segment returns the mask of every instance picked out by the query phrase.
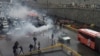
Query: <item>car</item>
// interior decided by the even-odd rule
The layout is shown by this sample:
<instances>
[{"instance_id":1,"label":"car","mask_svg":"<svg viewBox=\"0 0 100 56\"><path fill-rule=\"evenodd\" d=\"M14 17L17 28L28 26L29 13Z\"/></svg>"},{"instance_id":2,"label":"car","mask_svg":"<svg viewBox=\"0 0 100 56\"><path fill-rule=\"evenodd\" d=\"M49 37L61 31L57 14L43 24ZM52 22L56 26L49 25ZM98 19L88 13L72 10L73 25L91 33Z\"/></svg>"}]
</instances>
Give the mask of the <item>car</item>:
<instances>
[{"instance_id":1,"label":"car","mask_svg":"<svg viewBox=\"0 0 100 56\"><path fill-rule=\"evenodd\" d=\"M58 37L58 41L62 43L70 43L71 37L69 36L67 35L69 34L63 33Z\"/></svg>"}]
</instances>

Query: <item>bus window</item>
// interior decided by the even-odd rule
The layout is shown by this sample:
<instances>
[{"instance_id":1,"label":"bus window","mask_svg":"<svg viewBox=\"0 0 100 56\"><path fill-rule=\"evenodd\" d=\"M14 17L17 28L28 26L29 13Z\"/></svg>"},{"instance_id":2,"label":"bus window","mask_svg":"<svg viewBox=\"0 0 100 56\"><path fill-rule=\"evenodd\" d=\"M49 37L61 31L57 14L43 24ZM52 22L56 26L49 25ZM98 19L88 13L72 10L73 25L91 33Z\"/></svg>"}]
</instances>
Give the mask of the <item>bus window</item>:
<instances>
[{"instance_id":1,"label":"bus window","mask_svg":"<svg viewBox=\"0 0 100 56\"><path fill-rule=\"evenodd\" d=\"M93 39L95 38L85 33L81 32L79 32L80 35L87 39L89 39L94 42L95 40Z\"/></svg>"}]
</instances>

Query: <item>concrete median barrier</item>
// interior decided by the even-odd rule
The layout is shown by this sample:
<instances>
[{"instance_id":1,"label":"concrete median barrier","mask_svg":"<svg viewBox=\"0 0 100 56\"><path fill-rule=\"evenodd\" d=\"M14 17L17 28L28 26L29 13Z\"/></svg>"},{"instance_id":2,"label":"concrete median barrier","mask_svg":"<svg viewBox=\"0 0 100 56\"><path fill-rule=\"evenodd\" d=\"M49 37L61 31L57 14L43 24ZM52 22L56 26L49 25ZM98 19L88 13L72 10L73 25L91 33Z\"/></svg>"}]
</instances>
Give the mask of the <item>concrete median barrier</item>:
<instances>
[{"instance_id":1,"label":"concrete median barrier","mask_svg":"<svg viewBox=\"0 0 100 56\"><path fill-rule=\"evenodd\" d=\"M64 27L74 31L77 32L77 29L72 27L70 26L72 25L63 25Z\"/></svg>"}]
</instances>

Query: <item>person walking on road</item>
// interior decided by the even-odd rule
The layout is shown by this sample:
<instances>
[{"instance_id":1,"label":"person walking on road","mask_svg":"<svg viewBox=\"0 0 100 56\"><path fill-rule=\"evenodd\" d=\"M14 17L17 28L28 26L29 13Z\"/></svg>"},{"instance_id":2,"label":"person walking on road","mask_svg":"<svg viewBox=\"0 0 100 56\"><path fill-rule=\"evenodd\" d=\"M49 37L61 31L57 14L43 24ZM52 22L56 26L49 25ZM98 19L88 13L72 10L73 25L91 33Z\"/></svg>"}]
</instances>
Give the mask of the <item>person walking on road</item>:
<instances>
[{"instance_id":1,"label":"person walking on road","mask_svg":"<svg viewBox=\"0 0 100 56\"><path fill-rule=\"evenodd\" d=\"M29 46L30 50L29 51L31 52L33 48L33 45L31 43Z\"/></svg>"},{"instance_id":2,"label":"person walking on road","mask_svg":"<svg viewBox=\"0 0 100 56\"><path fill-rule=\"evenodd\" d=\"M51 45L55 44L54 43L54 34L52 32L51 41L52 41Z\"/></svg>"},{"instance_id":3,"label":"person walking on road","mask_svg":"<svg viewBox=\"0 0 100 56\"><path fill-rule=\"evenodd\" d=\"M13 49L14 56L17 56L18 54L17 49L19 44L17 40L14 44Z\"/></svg>"},{"instance_id":4,"label":"person walking on road","mask_svg":"<svg viewBox=\"0 0 100 56\"><path fill-rule=\"evenodd\" d=\"M36 37L33 37L34 43L35 48L36 47L36 43L37 39Z\"/></svg>"},{"instance_id":5,"label":"person walking on road","mask_svg":"<svg viewBox=\"0 0 100 56\"><path fill-rule=\"evenodd\" d=\"M17 55L16 49L17 49L15 45L14 44L13 49L14 56L18 56Z\"/></svg>"},{"instance_id":6,"label":"person walking on road","mask_svg":"<svg viewBox=\"0 0 100 56\"><path fill-rule=\"evenodd\" d=\"M38 42L38 56L42 55L41 54L40 46L40 42Z\"/></svg>"},{"instance_id":7,"label":"person walking on road","mask_svg":"<svg viewBox=\"0 0 100 56\"><path fill-rule=\"evenodd\" d=\"M40 50L40 42L38 42L38 50Z\"/></svg>"}]
</instances>

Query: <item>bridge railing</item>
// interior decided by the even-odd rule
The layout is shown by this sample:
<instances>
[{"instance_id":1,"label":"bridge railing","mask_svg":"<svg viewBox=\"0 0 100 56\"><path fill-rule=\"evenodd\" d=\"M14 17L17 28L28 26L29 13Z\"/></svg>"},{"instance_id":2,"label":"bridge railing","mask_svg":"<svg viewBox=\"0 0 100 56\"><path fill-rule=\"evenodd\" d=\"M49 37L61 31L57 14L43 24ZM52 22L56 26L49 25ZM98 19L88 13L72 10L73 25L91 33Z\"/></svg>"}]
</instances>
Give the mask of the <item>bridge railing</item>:
<instances>
[{"instance_id":1,"label":"bridge railing","mask_svg":"<svg viewBox=\"0 0 100 56\"><path fill-rule=\"evenodd\" d=\"M41 53L43 53L56 50L58 49L63 51L70 56L82 56L80 54L70 48L63 44L59 43L55 44L55 45L44 48L40 49L40 50L36 50L23 55L18 55L21 56L30 56L36 54L40 53L38 52L41 51Z\"/></svg>"}]
</instances>

